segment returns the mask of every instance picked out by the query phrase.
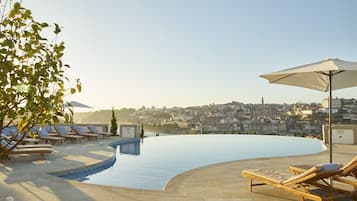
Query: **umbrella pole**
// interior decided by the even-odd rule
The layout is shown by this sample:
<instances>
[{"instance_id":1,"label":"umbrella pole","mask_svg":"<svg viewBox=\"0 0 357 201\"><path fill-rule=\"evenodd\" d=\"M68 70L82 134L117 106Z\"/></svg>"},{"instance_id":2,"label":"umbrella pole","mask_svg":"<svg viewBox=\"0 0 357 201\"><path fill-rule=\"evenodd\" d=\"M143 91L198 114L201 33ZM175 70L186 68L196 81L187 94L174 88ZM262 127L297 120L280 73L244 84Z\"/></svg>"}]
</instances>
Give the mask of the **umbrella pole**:
<instances>
[{"instance_id":1,"label":"umbrella pole","mask_svg":"<svg viewBox=\"0 0 357 201\"><path fill-rule=\"evenodd\" d=\"M329 145L330 159L330 163L332 163L332 71L329 71Z\"/></svg>"}]
</instances>

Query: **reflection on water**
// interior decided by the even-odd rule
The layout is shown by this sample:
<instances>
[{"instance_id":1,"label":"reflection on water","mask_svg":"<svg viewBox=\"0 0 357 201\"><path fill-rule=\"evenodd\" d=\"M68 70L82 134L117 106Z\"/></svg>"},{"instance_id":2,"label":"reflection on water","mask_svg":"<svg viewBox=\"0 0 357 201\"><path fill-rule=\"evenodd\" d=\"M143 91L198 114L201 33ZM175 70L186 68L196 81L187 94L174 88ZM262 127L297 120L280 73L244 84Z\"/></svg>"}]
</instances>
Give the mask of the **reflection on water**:
<instances>
[{"instance_id":1,"label":"reflection on water","mask_svg":"<svg viewBox=\"0 0 357 201\"><path fill-rule=\"evenodd\" d=\"M118 147L120 147L120 154L138 155L140 155L140 142L131 142L133 143L122 144Z\"/></svg>"}]
</instances>

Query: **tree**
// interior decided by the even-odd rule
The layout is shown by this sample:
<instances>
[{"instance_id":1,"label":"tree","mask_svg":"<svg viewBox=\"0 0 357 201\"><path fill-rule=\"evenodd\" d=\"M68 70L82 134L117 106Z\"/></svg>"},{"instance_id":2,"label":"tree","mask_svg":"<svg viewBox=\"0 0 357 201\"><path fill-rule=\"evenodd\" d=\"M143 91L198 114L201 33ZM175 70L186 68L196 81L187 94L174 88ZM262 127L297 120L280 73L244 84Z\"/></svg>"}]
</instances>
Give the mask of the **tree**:
<instances>
[{"instance_id":1,"label":"tree","mask_svg":"<svg viewBox=\"0 0 357 201\"><path fill-rule=\"evenodd\" d=\"M118 126L117 124L117 120L115 115L114 108L112 108L112 114L111 125L110 132L114 135L118 134L117 133Z\"/></svg>"},{"instance_id":2,"label":"tree","mask_svg":"<svg viewBox=\"0 0 357 201\"><path fill-rule=\"evenodd\" d=\"M22 7L20 3L17 2L9 9L7 3L3 3L1 12L0 27L0 131L4 128L14 125L17 126L19 133L26 132L36 124L49 124L53 122L58 122L58 117L63 115L63 97L68 93L72 94L81 91L81 84L79 79L75 80L74 87L70 88L69 90L65 89L65 81L69 81L64 74L65 68L69 68L69 65L61 63L65 47L63 41L57 42L57 38L61 30L58 24L52 26L55 39L51 41L43 36L43 31L50 28L49 23L35 21L30 10ZM9 150L0 147L0 157L5 157L8 151L14 148L25 136L24 134L20 141L11 146Z\"/></svg>"}]
</instances>

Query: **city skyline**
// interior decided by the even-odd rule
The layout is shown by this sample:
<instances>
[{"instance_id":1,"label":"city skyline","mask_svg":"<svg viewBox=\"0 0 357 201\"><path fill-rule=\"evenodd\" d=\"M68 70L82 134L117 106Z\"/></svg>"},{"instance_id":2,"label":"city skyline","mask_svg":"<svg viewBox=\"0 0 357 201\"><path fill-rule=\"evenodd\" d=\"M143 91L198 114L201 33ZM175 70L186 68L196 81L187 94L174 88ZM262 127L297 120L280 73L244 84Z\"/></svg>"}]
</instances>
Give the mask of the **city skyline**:
<instances>
[{"instance_id":1,"label":"city skyline","mask_svg":"<svg viewBox=\"0 0 357 201\"><path fill-rule=\"evenodd\" d=\"M139 1L59 1L29 0L22 2L24 6L32 10L34 17L41 21L60 24L63 28L59 40L64 40L66 47L64 61L72 67L67 73L70 78L81 78L83 85L83 92L67 98L85 103L96 109L123 108L138 108L142 106L169 107L177 106L182 107L237 101L245 103L259 103L263 95L265 103L321 102L329 94L316 91L294 87L269 84L258 75L314 62L329 58L339 58L352 61L357 61L353 53L357 51L356 40L357 29L352 25L357 16L354 10L357 2L351 1L301 1L297 2L275 1L184 1L153 1L149 2ZM356 98L357 87L334 91L333 97Z\"/></svg>"}]
</instances>

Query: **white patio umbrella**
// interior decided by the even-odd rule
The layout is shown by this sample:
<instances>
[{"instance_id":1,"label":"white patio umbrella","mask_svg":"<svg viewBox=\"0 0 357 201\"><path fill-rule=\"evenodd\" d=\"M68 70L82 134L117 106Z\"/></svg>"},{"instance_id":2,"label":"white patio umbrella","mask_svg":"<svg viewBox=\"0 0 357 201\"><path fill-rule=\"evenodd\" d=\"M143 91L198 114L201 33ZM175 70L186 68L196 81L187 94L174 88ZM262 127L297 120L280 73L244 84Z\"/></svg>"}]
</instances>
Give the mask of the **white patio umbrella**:
<instances>
[{"instance_id":1,"label":"white patio umbrella","mask_svg":"<svg viewBox=\"0 0 357 201\"><path fill-rule=\"evenodd\" d=\"M71 107L86 108L93 108L89 106L79 102L75 101L70 101L69 103L68 101L65 105L65 107Z\"/></svg>"},{"instance_id":2,"label":"white patio umbrella","mask_svg":"<svg viewBox=\"0 0 357 201\"><path fill-rule=\"evenodd\" d=\"M329 59L310 64L300 66L260 76L266 79L271 83L296 86L317 90L325 92L329 92L329 139L330 159L330 163L332 163L332 95L332 90L334 90L356 86L357 86L357 62L353 62L336 59Z\"/></svg>"},{"instance_id":3,"label":"white patio umbrella","mask_svg":"<svg viewBox=\"0 0 357 201\"><path fill-rule=\"evenodd\" d=\"M71 101L66 103L63 105L67 108L73 108L71 109L72 117L72 124L74 120L74 108L87 108L92 109L92 107L82 103L75 101Z\"/></svg>"}]
</instances>

